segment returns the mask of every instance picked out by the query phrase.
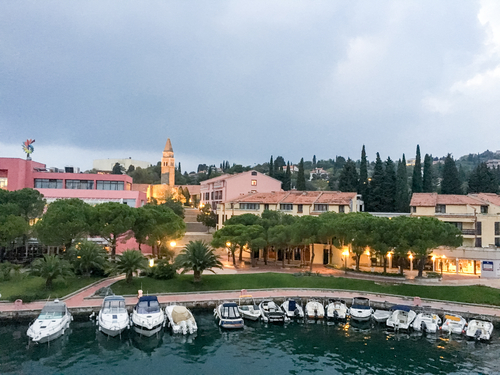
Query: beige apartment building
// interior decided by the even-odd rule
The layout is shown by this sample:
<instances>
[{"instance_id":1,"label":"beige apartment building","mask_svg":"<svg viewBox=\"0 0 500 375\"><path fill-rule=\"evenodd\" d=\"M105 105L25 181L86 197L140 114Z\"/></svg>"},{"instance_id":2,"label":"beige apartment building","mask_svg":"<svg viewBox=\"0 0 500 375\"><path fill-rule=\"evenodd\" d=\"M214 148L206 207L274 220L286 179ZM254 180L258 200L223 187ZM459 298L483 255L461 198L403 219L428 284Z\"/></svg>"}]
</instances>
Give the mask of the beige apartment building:
<instances>
[{"instance_id":1,"label":"beige apartment building","mask_svg":"<svg viewBox=\"0 0 500 375\"><path fill-rule=\"evenodd\" d=\"M486 277L500 278L500 196L496 194L486 193L463 195L445 195L434 193L414 193L410 205L411 216L415 217L426 216L431 216L452 224L462 231L463 239L463 245L456 249L437 249L433 251L434 267L435 271L441 271L441 264L445 272L467 273L480 275Z\"/></svg>"}]
</instances>

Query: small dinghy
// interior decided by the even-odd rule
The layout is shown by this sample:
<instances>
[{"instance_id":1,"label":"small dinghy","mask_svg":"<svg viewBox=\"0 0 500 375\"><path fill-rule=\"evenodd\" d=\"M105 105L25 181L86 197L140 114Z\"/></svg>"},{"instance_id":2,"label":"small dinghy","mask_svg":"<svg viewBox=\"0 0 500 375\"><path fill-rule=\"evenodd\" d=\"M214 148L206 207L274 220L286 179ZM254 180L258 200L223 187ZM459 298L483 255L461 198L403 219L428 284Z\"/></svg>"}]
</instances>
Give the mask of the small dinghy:
<instances>
[{"instance_id":1,"label":"small dinghy","mask_svg":"<svg viewBox=\"0 0 500 375\"><path fill-rule=\"evenodd\" d=\"M327 305L326 308L326 315L327 319L344 320L347 318L348 310L347 306L344 300L338 299L331 299Z\"/></svg>"},{"instance_id":2,"label":"small dinghy","mask_svg":"<svg viewBox=\"0 0 500 375\"><path fill-rule=\"evenodd\" d=\"M372 315L372 319L379 323L383 323L385 324L388 318L391 316L392 312L393 311L385 310L378 309L374 311Z\"/></svg>"},{"instance_id":3,"label":"small dinghy","mask_svg":"<svg viewBox=\"0 0 500 375\"><path fill-rule=\"evenodd\" d=\"M275 302L271 300L263 300L259 305L262 320L266 323L283 323L289 319L285 313L279 305L275 304Z\"/></svg>"},{"instance_id":4,"label":"small dinghy","mask_svg":"<svg viewBox=\"0 0 500 375\"><path fill-rule=\"evenodd\" d=\"M281 307L287 316L291 319L297 318L300 319L304 318L304 311L302 307L298 302L293 299L287 299L281 306Z\"/></svg>"},{"instance_id":5,"label":"small dinghy","mask_svg":"<svg viewBox=\"0 0 500 375\"><path fill-rule=\"evenodd\" d=\"M389 318L387 319L386 324L389 327L394 328L396 331L401 329L405 330L409 329L411 324L414 320L416 316L416 312L412 310L410 306L402 305L396 305L391 308L392 312Z\"/></svg>"},{"instance_id":6,"label":"small dinghy","mask_svg":"<svg viewBox=\"0 0 500 375\"><path fill-rule=\"evenodd\" d=\"M134 326L134 330L140 334L149 337L159 332L165 325L165 315L160 305L156 296L142 296L134 308L131 317L131 321Z\"/></svg>"},{"instance_id":7,"label":"small dinghy","mask_svg":"<svg viewBox=\"0 0 500 375\"><path fill-rule=\"evenodd\" d=\"M255 302L252 295L242 295L239 297L238 308L239 312L243 318L248 320L257 321L261 316L260 308Z\"/></svg>"},{"instance_id":8,"label":"small dinghy","mask_svg":"<svg viewBox=\"0 0 500 375\"><path fill-rule=\"evenodd\" d=\"M305 315L310 319L323 319L325 315L325 312L324 307L319 301L315 300L311 300L309 301L308 301L305 307Z\"/></svg>"},{"instance_id":9,"label":"small dinghy","mask_svg":"<svg viewBox=\"0 0 500 375\"><path fill-rule=\"evenodd\" d=\"M436 333L439 329L441 322L441 318L437 314L427 313L419 313L416 317L412 324L412 328L416 331L419 331L431 333Z\"/></svg>"},{"instance_id":10,"label":"small dinghy","mask_svg":"<svg viewBox=\"0 0 500 375\"><path fill-rule=\"evenodd\" d=\"M97 323L101 332L113 337L119 335L126 329L130 328L130 319L129 314L126 308L124 296L108 296L104 298L101 309L98 316Z\"/></svg>"},{"instance_id":11,"label":"small dinghy","mask_svg":"<svg viewBox=\"0 0 500 375\"><path fill-rule=\"evenodd\" d=\"M64 334L65 330L69 328L70 323L73 319L67 308L66 304L57 299L52 302L47 302L37 319L29 326L27 333L28 337L35 343L43 343L48 342L57 338Z\"/></svg>"},{"instance_id":12,"label":"small dinghy","mask_svg":"<svg viewBox=\"0 0 500 375\"><path fill-rule=\"evenodd\" d=\"M493 324L489 321L482 318L475 318L470 320L468 324L466 332L466 336L477 341L481 340L486 341L490 340L493 329Z\"/></svg>"},{"instance_id":13,"label":"small dinghy","mask_svg":"<svg viewBox=\"0 0 500 375\"><path fill-rule=\"evenodd\" d=\"M444 332L451 334L451 333L460 335L465 332L464 331L466 325L466 321L462 316L454 314L446 314L444 317L444 322L442 326L441 327L441 331Z\"/></svg>"},{"instance_id":14,"label":"small dinghy","mask_svg":"<svg viewBox=\"0 0 500 375\"><path fill-rule=\"evenodd\" d=\"M168 320L168 325L171 329L173 334L181 333L185 336L187 333L192 334L197 331L197 324L190 310L184 306L180 305L170 305L165 307L165 313Z\"/></svg>"},{"instance_id":15,"label":"small dinghy","mask_svg":"<svg viewBox=\"0 0 500 375\"><path fill-rule=\"evenodd\" d=\"M370 299L363 297L354 297L352 303L352 304L349 310L349 313L352 319L360 321L365 321L370 320L373 310L370 305Z\"/></svg>"},{"instance_id":16,"label":"small dinghy","mask_svg":"<svg viewBox=\"0 0 500 375\"><path fill-rule=\"evenodd\" d=\"M216 307L214 310L214 315L220 327L228 329L238 329L244 327L244 322L242 317L239 312L237 303L232 302L224 302Z\"/></svg>"}]
</instances>

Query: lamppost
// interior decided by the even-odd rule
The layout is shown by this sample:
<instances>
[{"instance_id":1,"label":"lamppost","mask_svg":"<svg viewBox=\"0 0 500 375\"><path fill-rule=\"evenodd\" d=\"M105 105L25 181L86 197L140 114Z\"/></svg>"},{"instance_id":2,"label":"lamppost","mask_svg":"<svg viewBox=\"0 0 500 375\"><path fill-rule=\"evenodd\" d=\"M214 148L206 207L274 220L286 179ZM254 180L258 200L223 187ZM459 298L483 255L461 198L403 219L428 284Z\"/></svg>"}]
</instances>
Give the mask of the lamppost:
<instances>
[{"instance_id":1,"label":"lamppost","mask_svg":"<svg viewBox=\"0 0 500 375\"><path fill-rule=\"evenodd\" d=\"M230 259L230 252L231 242L227 241L226 243L228 258L228 262Z\"/></svg>"},{"instance_id":2,"label":"lamppost","mask_svg":"<svg viewBox=\"0 0 500 375\"><path fill-rule=\"evenodd\" d=\"M389 262L389 267L391 270L392 266L392 262L391 259L392 253L390 252L388 252L387 255Z\"/></svg>"},{"instance_id":3,"label":"lamppost","mask_svg":"<svg viewBox=\"0 0 500 375\"><path fill-rule=\"evenodd\" d=\"M171 241L170 244L171 249L173 249L176 245L176 241Z\"/></svg>"},{"instance_id":4,"label":"lamppost","mask_svg":"<svg viewBox=\"0 0 500 375\"><path fill-rule=\"evenodd\" d=\"M345 265L344 270L345 268L345 273L347 276L347 258L349 255L349 251L347 248L343 251L342 255L344 256L344 261Z\"/></svg>"},{"instance_id":5,"label":"lamppost","mask_svg":"<svg viewBox=\"0 0 500 375\"><path fill-rule=\"evenodd\" d=\"M410 271L413 271L413 256L410 252L409 257L410 267Z\"/></svg>"},{"instance_id":6,"label":"lamppost","mask_svg":"<svg viewBox=\"0 0 500 375\"><path fill-rule=\"evenodd\" d=\"M435 272L435 263L436 257L434 254L431 259L432 259L433 263L433 272Z\"/></svg>"},{"instance_id":7,"label":"lamppost","mask_svg":"<svg viewBox=\"0 0 500 375\"><path fill-rule=\"evenodd\" d=\"M443 276L443 272L444 260L446 257L447 256L443 255L441 257L441 280Z\"/></svg>"}]
</instances>

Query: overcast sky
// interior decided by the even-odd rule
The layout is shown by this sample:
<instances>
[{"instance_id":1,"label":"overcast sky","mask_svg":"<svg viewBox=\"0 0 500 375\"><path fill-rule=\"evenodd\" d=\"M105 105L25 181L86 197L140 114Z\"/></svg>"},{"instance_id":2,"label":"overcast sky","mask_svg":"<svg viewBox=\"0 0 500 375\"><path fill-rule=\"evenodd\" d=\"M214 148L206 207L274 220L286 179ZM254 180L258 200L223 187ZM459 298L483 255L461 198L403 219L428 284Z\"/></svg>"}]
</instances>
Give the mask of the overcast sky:
<instances>
[{"instance_id":1,"label":"overcast sky","mask_svg":"<svg viewBox=\"0 0 500 375\"><path fill-rule=\"evenodd\" d=\"M409 1L312 1L180 1L68 1L0 1L0 157L25 157L20 144L28 138L36 139L33 159L51 166L73 165L90 170L93 159L123 157L158 162L167 139L171 139L177 162L181 162L184 170L194 170L199 162L219 165L222 160L250 165L267 161L272 154L292 161L333 158L337 155L358 159L364 143L371 161L378 150L383 158L414 157L417 142L423 153L460 155L500 149L500 1Z\"/></svg>"}]
</instances>

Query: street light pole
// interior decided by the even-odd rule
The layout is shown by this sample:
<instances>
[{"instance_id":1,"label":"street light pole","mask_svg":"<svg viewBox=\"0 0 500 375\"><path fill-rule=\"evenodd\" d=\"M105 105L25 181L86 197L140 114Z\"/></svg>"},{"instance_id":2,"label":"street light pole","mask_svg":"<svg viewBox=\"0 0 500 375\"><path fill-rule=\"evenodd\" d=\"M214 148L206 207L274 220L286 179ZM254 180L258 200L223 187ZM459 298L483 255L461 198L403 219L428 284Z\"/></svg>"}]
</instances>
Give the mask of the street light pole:
<instances>
[{"instance_id":1,"label":"street light pole","mask_svg":"<svg viewBox=\"0 0 500 375\"><path fill-rule=\"evenodd\" d=\"M347 258L349 254L349 250L347 249L346 248L342 254L343 256L344 254L344 261L345 265L344 267L345 271L345 275L347 275Z\"/></svg>"}]
</instances>

